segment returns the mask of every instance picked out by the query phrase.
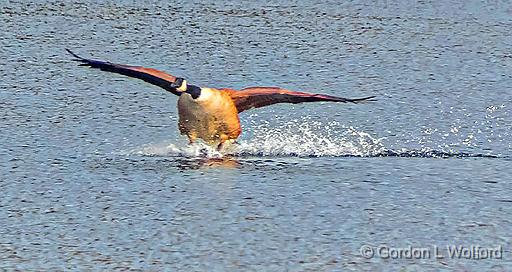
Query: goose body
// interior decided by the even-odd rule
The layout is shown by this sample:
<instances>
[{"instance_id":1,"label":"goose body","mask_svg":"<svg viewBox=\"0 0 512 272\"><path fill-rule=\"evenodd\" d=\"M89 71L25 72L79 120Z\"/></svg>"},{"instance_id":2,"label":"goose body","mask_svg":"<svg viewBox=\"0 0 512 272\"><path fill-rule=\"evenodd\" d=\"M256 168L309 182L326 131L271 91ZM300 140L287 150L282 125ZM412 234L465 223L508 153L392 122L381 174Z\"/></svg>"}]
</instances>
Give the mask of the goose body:
<instances>
[{"instance_id":1,"label":"goose body","mask_svg":"<svg viewBox=\"0 0 512 272\"><path fill-rule=\"evenodd\" d=\"M75 57L74 61L81 62L80 66L85 66L140 79L157 86L178 96L179 129L182 134L186 135L191 143L200 138L207 143L221 149L225 142L231 142L237 139L242 131L239 118L239 113L253 108L257 108L279 103L297 103L326 101L346 103L360 103L370 101L376 96L353 99L327 95L292 91L276 87L252 87L236 90L225 88L211 88L189 85L186 80L152 68L119 64L83 58L66 49L71 54Z\"/></svg>"},{"instance_id":2,"label":"goose body","mask_svg":"<svg viewBox=\"0 0 512 272\"><path fill-rule=\"evenodd\" d=\"M190 142L194 142L198 137L211 145L219 145L225 141L237 139L241 133L241 128L237 109L233 101L230 97L228 93L212 88L201 88L201 93L199 97L195 99L189 94L185 93L180 96L178 100L179 127L181 134L187 135Z\"/></svg>"}]
</instances>

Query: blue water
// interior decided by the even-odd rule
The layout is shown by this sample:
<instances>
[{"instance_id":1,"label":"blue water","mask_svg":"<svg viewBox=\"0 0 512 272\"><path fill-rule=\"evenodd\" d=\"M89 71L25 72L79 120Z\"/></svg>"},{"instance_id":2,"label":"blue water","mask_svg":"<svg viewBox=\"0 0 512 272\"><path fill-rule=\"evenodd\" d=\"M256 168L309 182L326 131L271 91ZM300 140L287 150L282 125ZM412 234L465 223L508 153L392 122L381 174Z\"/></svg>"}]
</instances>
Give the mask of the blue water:
<instances>
[{"instance_id":1,"label":"blue water","mask_svg":"<svg viewBox=\"0 0 512 272\"><path fill-rule=\"evenodd\" d=\"M0 269L34 270L254 271L454 271L505 271L512 267L511 243L512 223L512 168L512 77L511 3L503 1L356 1L344 2L285 1L244 3L209 1L186 3L116 1L100 3L86 0L62 3L42 1L5 1L0 3L0 75L0 177ZM283 104L241 113L243 132L238 144L221 154L200 144L189 147L177 129L176 97L138 80L77 66L64 49L69 48L86 57L157 68L182 77L199 86L242 88L263 85L349 97L377 96L377 102L360 105L316 103L292 105ZM377 254L367 260L359 250L366 244L376 251L383 246L427 248L453 246L502 247L502 259L476 259L461 258L385 259Z\"/></svg>"}]
</instances>

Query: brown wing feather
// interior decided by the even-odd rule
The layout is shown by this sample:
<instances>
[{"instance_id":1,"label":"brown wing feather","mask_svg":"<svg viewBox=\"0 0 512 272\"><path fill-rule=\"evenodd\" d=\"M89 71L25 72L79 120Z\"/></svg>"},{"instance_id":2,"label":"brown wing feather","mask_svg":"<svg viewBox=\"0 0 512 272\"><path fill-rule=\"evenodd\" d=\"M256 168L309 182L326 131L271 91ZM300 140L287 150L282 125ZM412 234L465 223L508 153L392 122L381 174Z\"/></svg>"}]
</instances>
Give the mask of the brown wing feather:
<instances>
[{"instance_id":1,"label":"brown wing feather","mask_svg":"<svg viewBox=\"0 0 512 272\"><path fill-rule=\"evenodd\" d=\"M348 103L346 102L355 103L359 103L369 101L376 96L352 99L321 94L315 94L291 91L277 87L249 87L239 91L229 90L231 96L239 113L252 108L257 108L279 103L295 103L326 101Z\"/></svg>"},{"instance_id":2,"label":"brown wing feather","mask_svg":"<svg viewBox=\"0 0 512 272\"><path fill-rule=\"evenodd\" d=\"M140 79L152 84L160 87L177 95L180 93L176 91L175 87L172 83L176 80L175 76L171 75L153 68L147 68L139 66L134 66L121 64L117 64L103 61L94 60L82 58L71 51L67 49L66 50L75 57L74 61L81 62L80 66L87 66L93 68L97 68L101 70L120 74Z\"/></svg>"}]
</instances>

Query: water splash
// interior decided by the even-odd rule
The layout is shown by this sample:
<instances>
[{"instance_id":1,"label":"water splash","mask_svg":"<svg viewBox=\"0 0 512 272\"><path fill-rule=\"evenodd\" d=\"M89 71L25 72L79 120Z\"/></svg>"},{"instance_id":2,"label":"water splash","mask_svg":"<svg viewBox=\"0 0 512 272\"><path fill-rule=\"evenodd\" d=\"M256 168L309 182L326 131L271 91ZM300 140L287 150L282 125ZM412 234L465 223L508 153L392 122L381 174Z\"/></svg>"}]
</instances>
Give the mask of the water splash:
<instances>
[{"instance_id":1,"label":"water splash","mask_svg":"<svg viewBox=\"0 0 512 272\"><path fill-rule=\"evenodd\" d=\"M166 142L164 143L152 144L148 144L143 146L139 148L133 149L127 152L122 152L126 155L158 156L167 157L175 157L198 158L220 158L224 156L224 154L216 150L216 148L210 146L204 143L200 142L190 145L184 142L181 144L175 144Z\"/></svg>"},{"instance_id":2,"label":"water splash","mask_svg":"<svg viewBox=\"0 0 512 272\"><path fill-rule=\"evenodd\" d=\"M337 122L324 123L311 121L307 122L297 121L291 121L278 128L272 127L260 126L252 138L248 140L242 140L234 151L227 150L233 155L244 156L252 155L259 156L297 156L301 157L344 156L374 156L385 150L384 146L379 139L373 137L369 134L351 127L340 126Z\"/></svg>"},{"instance_id":3,"label":"water splash","mask_svg":"<svg viewBox=\"0 0 512 272\"><path fill-rule=\"evenodd\" d=\"M288 122L277 128L265 124L254 128L251 139L241 140L236 144L228 146L221 153L212 147L200 142L192 145L168 143L149 144L129 151L126 153L147 156L166 156L219 158L226 155L238 157L256 156L313 157L319 157L328 156L332 157L345 156L375 156L385 151L384 145L380 141L369 134L351 127L340 126L337 122L326 123L310 121L306 122L296 120Z\"/></svg>"},{"instance_id":4,"label":"water splash","mask_svg":"<svg viewBox=\"0 0 512 272\"><path fill-rule=\"evenodd\" d=\"M457 151L452 149L447 151L441 148L439 150L428 147L417 149L406 148L392 149L386 147L383 142L384 138L376 138L368 133L349 126L340 125L337 121L326 123L315 121L294 120L289 121L278 127L265 123L252 128L252 132L248 139L239 140L238 144L228 145L221 153L215 148L200 142L190 145L185 142L181 143L167 143L150 144L131 150L126 153L147 156L158 156L192 158L221 158L226 156L233 157L413 157L436 158L459 157L498 157L490 154L475 154Z\"/></svg>"}]
</instances>

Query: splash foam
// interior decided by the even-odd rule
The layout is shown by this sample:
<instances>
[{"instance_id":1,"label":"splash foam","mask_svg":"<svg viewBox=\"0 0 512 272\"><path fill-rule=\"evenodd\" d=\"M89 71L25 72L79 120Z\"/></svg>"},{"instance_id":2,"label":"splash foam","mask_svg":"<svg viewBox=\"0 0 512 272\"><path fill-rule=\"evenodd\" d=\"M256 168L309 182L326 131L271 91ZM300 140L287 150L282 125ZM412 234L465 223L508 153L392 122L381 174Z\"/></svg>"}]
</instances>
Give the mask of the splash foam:
<instances>
[{"instance_id":1,"label":"splash foam","mask_svg":"<svg viewBox=\"0 0 512 272\"><path fill-rule=\"evenodd\" d=\"M277 128L261 125L251 130L253 137L247 140L241 140L236 144L228 146L221 153L212 147L200 142L190 145L183 143L183 145L170 143L151 144L129 151L128 154L134 154L148 156L205 157L216 158L226 155L241 157L248 156L281 156L318 157L328 156L332 157L343 156L376 156L386 151L380 140L373 137L369 134L351 127L340 126L337 122L325 123L311 121L307 122L290 121Z\"/></svg>"}]
</instances>

